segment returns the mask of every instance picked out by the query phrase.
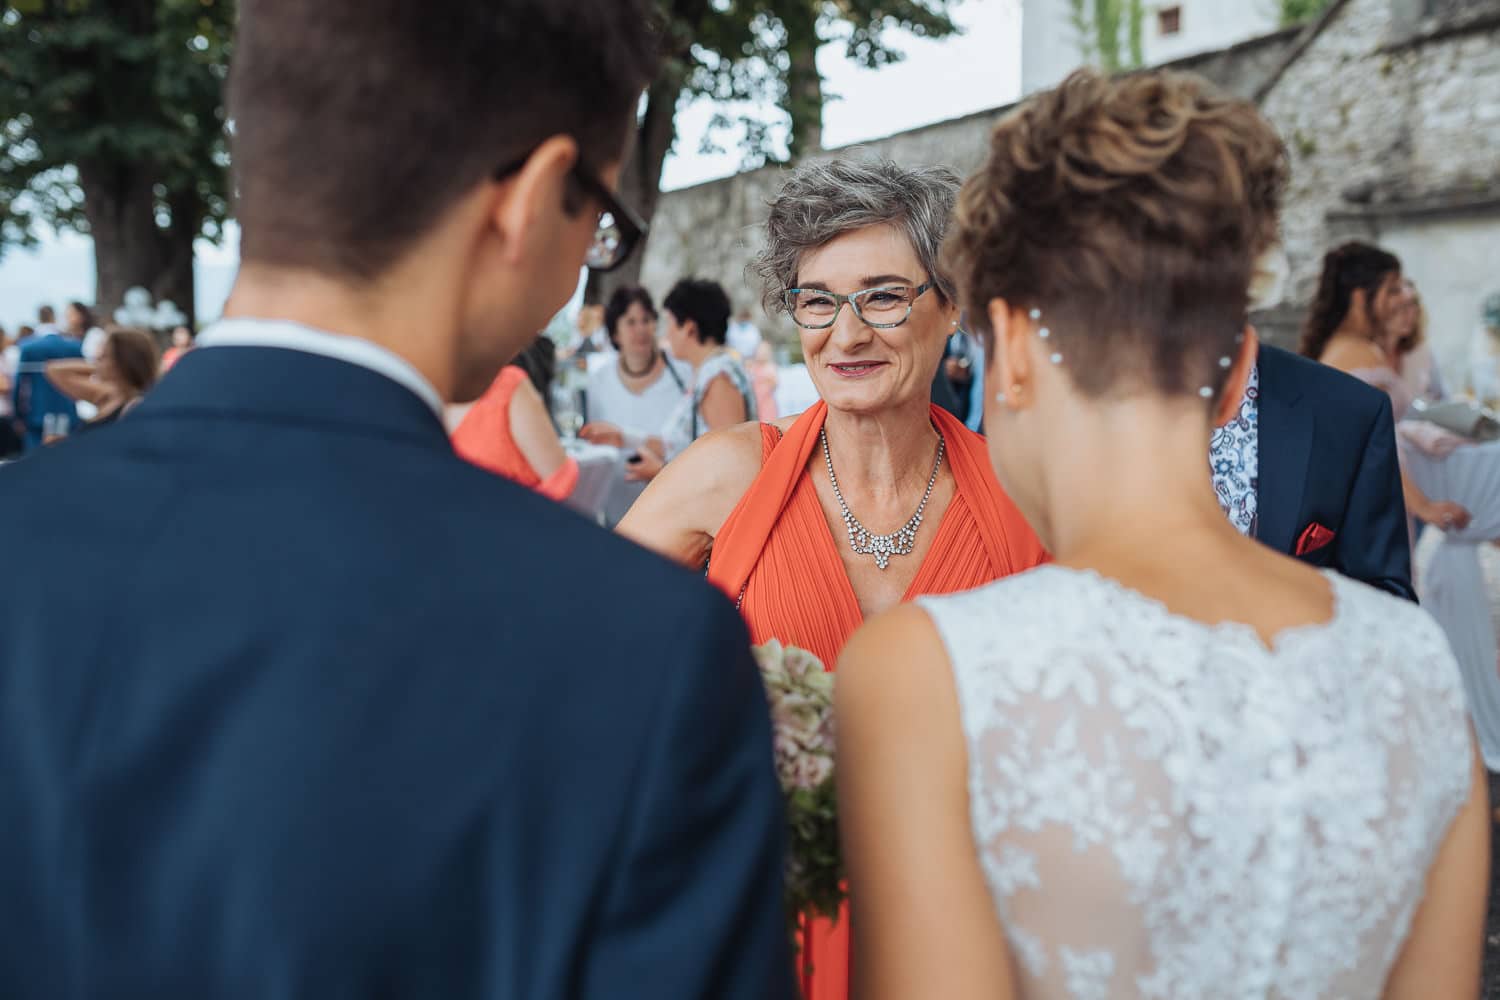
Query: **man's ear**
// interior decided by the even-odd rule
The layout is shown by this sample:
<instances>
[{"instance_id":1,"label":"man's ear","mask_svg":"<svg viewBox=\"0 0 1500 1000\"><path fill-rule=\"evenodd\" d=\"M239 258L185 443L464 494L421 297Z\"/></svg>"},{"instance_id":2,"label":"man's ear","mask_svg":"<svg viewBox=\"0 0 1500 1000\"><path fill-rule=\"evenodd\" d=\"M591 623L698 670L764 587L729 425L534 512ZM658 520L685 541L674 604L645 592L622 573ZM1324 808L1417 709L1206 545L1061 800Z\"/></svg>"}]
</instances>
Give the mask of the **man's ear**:
<instances>
[{"instance_id":1,"label":"man's ear","mask_svg":"<svg viewBox=\"0 0 1500 1000\"><path fill-rule=\"evenodd\" d=\"M494 200L491 205L490 218L501 240L505 263L517 263L525 256L528 248L539 243L548 247L552 245L550 232L568 219L569 177L578 160L579 150L575 140L565 135L557 135L546 140L533 151L519 171L497 182Z\"/></svg>"}]
</instances>

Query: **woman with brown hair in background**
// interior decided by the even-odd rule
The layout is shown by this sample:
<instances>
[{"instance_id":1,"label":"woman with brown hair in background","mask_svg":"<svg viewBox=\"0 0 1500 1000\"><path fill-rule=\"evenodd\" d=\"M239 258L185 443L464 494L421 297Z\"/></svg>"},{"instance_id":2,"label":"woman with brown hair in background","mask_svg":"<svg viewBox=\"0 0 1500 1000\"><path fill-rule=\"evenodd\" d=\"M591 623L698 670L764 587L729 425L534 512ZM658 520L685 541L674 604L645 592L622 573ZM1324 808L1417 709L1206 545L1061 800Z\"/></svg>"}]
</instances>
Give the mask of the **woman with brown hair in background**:
<instances>
[{"instance_id":1,"label":"woman with brown hair in background","mask_svg":"<svg viewBox=\"0 0 1500 1000\"><path fill-rule=\"evenodd\" d=\"M45 369L46 378L61 392L75 401L88 403L96 408L96 416L79 426L80 431L113 423L125 414L155 383L159 374L159 353L155 339L149 332L134 328L115 328L107 332L96 362L80 359L64 359L48 362Z\"/></svg>"}]
</instances>

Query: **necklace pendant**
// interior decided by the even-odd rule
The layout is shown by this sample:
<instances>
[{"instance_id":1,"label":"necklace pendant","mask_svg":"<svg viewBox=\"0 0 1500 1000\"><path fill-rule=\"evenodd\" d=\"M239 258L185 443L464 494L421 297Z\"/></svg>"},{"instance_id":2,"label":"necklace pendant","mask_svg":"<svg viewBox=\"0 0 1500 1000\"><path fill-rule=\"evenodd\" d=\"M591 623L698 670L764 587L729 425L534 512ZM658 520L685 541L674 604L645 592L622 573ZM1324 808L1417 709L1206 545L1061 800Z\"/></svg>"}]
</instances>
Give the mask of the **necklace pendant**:
<instances>
[{"instance_id":1,"label":"necklace pendant","mask_svg":"<svg viewBox=\"0 0 1500 1000\"><path fill-rule=\"evenodd\" d=\"M888 568L890 558L889 554L883 551L877 551L875 554L875 561L879 569L883 571Z\"/></svg>"}]
</instances>

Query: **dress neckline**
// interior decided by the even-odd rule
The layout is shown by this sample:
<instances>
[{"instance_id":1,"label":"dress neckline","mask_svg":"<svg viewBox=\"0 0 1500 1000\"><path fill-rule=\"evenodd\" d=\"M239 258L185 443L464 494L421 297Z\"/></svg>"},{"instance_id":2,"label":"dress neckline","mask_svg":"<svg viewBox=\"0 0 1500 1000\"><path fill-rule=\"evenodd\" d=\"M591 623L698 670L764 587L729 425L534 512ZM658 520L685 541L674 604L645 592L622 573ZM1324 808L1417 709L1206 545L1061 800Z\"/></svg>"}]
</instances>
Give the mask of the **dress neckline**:
<instances>
[{"instance_id":1,"label":"dress neckline","mask_svg":"<svg viewBox=\"0 0 1500 1000\"><path fill-rule=\"evenodd\" d=\"M1176 627L1183 627L1253 645L1270 658L1283 656L1291 646L1335 632L1344 624L1349 608L1344 589L1347 581L1334 570L1318 570L1328 585L1333 611L1327 620L1282 628L1267 642L1253 625L1233 620L1211 623L1171 610L1165 603L1096 570L1052 564L1031 571L1035 573L1051 573L1081 578L1093 586L1144 608L1159 619Z\"/></svg>"},{"instance_id":2,"label":"dress neckline","mask_svg":"<svg viewBox=\"0 0 1500 1000\"><path fill-rule=\"evenodd\" d=\"M860 625L866 621L866 617L843 562L842 554L813 480L813 471L810 467L804 472L806 479L804 487L812 491L812 500L818 510L820 529L817 533L821 543L827 546L839 570L838 576L844 596L855 610ZM900 604L910 603L925 593L921 588L932 571L934 554L942 551L940 543L950 524L953 513L962 499L962 492L955 487L953 495L936 524L932 542L918 566L917 570L900 600Z\"/></svg>"}]
</instances>

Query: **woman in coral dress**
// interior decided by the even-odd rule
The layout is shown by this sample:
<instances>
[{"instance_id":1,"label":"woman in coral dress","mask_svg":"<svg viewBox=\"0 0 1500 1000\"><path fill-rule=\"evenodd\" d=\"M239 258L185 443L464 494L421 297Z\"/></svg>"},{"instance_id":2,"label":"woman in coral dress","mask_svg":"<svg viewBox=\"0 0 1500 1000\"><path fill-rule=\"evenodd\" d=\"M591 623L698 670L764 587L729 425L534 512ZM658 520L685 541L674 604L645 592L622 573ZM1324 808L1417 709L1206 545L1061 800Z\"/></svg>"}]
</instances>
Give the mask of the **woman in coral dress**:
<instances>
[{"instance_id":1,"label":"woman in coral dress","mask_svg":"<svg viewBox=\"0 0 1500 1000\"><path fill-rule=\"evenodd\" d=\"M522 356L502 370L485 394L463 413L450 437L457 454L471 462L559 502L570 497L579 480L579 464L567 455L556 433L545 400L552 369L541 337Z\"/></svg>"},{"instance_id":2,"label":"woman in coral dress","mask_svg":"<svg viewBox=\"0 0 1500 1000\"><path fill-rule=\"evenodd\" d=\"M970 589L1045 562L1043 547L996 481L983 440L931 403L930 388L947 339L960 320L951 285L935 259L957 186L956 177L942 169L907 170L887 162L838 161L805 167L793 174L770 210L766 249L759 261L768 308L786 311L800 329L803 353L822 400L806 413L770 424L750 423L705 437L667 467L622 522L619 532L690 566L708 565L709 578L739 604L756 644L772 639L807 649L832 669L846 640L866 618L914 598ZM801 945L802 983L806 1000L846 1000L850 966L847 920L810 922Z\"/></svg>"}]
</instances>

